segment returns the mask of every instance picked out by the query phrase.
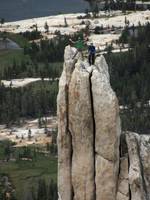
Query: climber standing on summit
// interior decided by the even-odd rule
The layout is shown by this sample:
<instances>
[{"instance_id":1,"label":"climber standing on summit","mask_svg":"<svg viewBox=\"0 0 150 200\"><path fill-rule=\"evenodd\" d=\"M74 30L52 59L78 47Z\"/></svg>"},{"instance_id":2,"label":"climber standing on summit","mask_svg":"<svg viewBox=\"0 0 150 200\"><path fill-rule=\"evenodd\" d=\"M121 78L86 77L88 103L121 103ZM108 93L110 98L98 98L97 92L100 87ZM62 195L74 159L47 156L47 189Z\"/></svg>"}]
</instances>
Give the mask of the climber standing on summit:
<instances>
[{"instance_id":1,"label":"climber standing on summit","mask_svg":"<svg viewBox=\"0 0 150 200\"><path fill-rule=\"evenodd\" d=\"M94 45L92 44L94 43L91 43L88 48L88 53L89 53L88 57L89 63L90 65L94 65L95 61L95 56L96 50Z\"/></svg>"}]
</instances>

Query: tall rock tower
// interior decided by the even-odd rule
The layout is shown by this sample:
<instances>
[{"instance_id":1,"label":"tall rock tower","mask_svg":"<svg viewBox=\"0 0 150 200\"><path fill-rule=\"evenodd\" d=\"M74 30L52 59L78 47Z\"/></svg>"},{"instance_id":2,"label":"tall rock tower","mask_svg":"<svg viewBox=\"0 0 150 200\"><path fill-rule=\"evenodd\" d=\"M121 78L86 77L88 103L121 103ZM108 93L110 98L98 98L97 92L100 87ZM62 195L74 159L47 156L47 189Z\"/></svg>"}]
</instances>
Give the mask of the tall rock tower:
<instances>
[{"instance_id":1,"label":"tall rock tower","mask_svg":"<svg viewBox=\"0 0 150 200\"><path fill-rule=\"evenodd\" d=\"M118 175L119 171L119 140L121 131L120 127L119 108L116 96L110 85L110 81L109 77L108 68L104 57L102 56L96 59L95 65L91 66L86 62L80 60L72 59L75 52L75 50L69 46L65 48L64 67L59 84L59 92L57 100L58 120L58 182L59 200L116 200Z\"/></svg>"}]
</instances>

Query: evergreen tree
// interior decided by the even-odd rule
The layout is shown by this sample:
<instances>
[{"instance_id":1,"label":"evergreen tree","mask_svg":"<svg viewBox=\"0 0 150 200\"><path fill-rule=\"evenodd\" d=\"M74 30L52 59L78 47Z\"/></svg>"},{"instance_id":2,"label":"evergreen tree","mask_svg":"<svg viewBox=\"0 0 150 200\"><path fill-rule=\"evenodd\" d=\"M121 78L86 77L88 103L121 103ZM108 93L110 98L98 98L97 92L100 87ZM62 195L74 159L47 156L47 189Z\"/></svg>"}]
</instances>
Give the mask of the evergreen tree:
<instances>
[{"instance_id":1,"label":"evergreen tree","mask_svg":"<svg viewBox=\"0 0 150 200\"><path fill-rule=\"evenodd\" d=\"M64 26L67 27L68 27L68 25L66 17L64 17Z\"/></svg>"},{"instance_id":2,"label":"evergreen tree","mask_svg":"<svg viewBox=\"0 0 150 200\"><path fill-rule=\"evenodd\" d=\"M44 27L46 33L50 32L49 31L49 27L46 21Z\"/></svg>"},{"instance_id":3,"label":"evergreen tree","mask_svg":"<svg viewBox=\"0 0 150 200\"><path fill-rule=\"evenodd\" d=\"M47 188L45 180L41 179L40 179L38 183L37 197L37 200L47 200Z\"/></svg>"},{"instance_id":4,"label":"evergreen tree","mask_svg":"<svg viewBox=\"0 0 150 200\"><path fill-rule=\"evenodd\" d=\"M3 27L1 26L5 23L5 19L3 18L0 19L1 27Z\"/></svg>"}]
</instances>

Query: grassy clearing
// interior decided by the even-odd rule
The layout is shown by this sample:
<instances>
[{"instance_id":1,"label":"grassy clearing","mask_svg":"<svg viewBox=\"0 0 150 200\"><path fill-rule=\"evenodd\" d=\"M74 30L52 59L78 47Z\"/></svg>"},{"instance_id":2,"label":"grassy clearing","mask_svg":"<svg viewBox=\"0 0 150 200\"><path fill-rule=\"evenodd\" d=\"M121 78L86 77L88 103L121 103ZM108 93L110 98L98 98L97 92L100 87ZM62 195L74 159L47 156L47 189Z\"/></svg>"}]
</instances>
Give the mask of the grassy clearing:
<instances>
[{"instance_id":1,"label":"grassy clearing","mask_svg":"<svg viewBox=\"0 0 150 200\"><path fill-rule=\"evenodd\" d=\"M41 153L45 148L44 146L40 146L32 145L27 147L13 148L13 144L9 141L7 140L5 141L0 142L0 175L4 174L9 177L16 191L16 196L18 200L21 200L24 195L28 191L33 187L36 188L38 183L39 178L40 179L45 179L47 183L48 183L50 179L53 179L55 183L57 180L57 157L52 154L47 154ZM16 159L16 161L11 160L7 162L1 161L7 158L6 151L7 150L9 146L11 150L10 150L12 157ZM29 158L33 158L30 160L24 160L18 158L25 158L23 157Z\"/></svg>"},{"instance_id":2,"label":"grassy clearing","mask_svg":"<svg viewBox=\"0 0 150 200\"><path fill-rule=\"evenodd\" d=\"M14 60L18 63L18 62L20 63L22 59L29 59L29 56L28 55L24 55L23 50L0 50L0 64L3 65L8 65L12 64Z\"/></svg>"},{"instance_id":3,"label":"grassy clearing","mask_svg":"<svg viewBox=\"0 0 150 200\"><path fill-rule=\"evenodd\" d=\"M34 161L23 161L15 162L9 161L8 163L4 163L0 165L0 172L1 172L8 175L10 178L13 184L16 189L16 195L18 200L22 198L22 197L25 193L26 192L30 190L30 188L38 186L37 185L38 179L44 178L47 182L50 180L51 177L56 183L57 175L57 158L53 156L45 156L38 154L38 155Z\"/></svg>"},{"instance_id":4,"label":"grassy clearing","mask_svg":"<svg viewBox=\"0 0 150 200\"><path fill-rule=\"evenodd\" d=\"M5 36L3 36L3 34L14 41L22 47L22 49L18 50L11 50L7 49L3 50L0 50L0 79L13 79L18 78L35 77L39 77L43 78L45 77L54 78L59 77L62 71L62 62L52 62L52 59L48 60L48 59L51 55L52 52L48 48L47 52L42 55L42 56L47 54L47 58L46 56L44 61L43 59L41 60L38 59L41 54L40 52L36 52L39 53L39 54L36 59L34 58L33 54L35 54L35 49L36 49L34 45L32 47L31 45L24 37L18 34L8 33L1 33L0 31L0 38Z\"/></svg>"}]
</instances>

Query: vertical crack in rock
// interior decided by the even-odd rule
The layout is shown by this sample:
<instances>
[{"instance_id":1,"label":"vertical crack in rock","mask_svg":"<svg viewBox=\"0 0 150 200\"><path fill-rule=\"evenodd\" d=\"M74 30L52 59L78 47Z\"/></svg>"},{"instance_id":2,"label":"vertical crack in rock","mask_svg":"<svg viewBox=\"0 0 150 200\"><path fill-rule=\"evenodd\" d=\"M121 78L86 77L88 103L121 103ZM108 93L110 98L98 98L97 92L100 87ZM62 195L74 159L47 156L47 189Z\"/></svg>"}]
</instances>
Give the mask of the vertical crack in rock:
<instances>
[{"instance_id":1,"label":"vertical crack in rock","mask_svg":"<svg viewBox=\"0 0 150 200\"><path fill-rule=\"evenodd\" d=\"M129 200L132 200L132 196L130 183L129 185ZM129 154L128 157L128 161L129 165L128 172L129 172L130 165Z\"/></svg>"},{"instance_id":2,"label":"vertical crack in rock","mask_svg":"<svg viewBox=\"0 0 150 200\"><path fill-rule=\"evenodd\" d=\"M108 72L108 66L103 56L96 58L95 66L93 66L93 71L91 79L92 83L93 105L94 105L95 127L95 144L96 160L95 164L96 168L96 199L99 200L116 200L117 186L118 175L119 165L119 141L121 130L120 126L119 109L118 102L115 94L110 85L110 80Z\"/></svg>"},{"instance_id":3,"label":"vertical crack in rock","mask_svg":"<svg viewBox=\"0 0 150 200\"><path fill-rule=\"evenodd\" d=\"M97 59L95 66L91 66L89 70L89 64L80 60L76 64L70 59L74 53L72 53L72 49L67 47L65 51L65 61L64 68L59 85L59 92L57 100L58 116L58 188L60 200L116 200L117 182L118 177L119 157L120 122L118 104L117 98L110 85L108 70L108 67L103 56Z\"/></svg>"},{"instance_id":4,"label":"vertical crack in rock","mask_svg":"<svg viewBox=\"0 0 150 200\"><path fill-rule=\"evenodd\" d=\"M130 183L129 185L129 200L132 200L132 196ZM128 173L129 175L130 164L129 153L128 156Z\"/></svg>"},{"instance_id":5,"label":"vertical crack in rock","mask_svg":"<svg viewBox=\"0 0 150 200\"><path fill-rule=\"evenodd\" d=\"M68 90L69 84L74 67L75 64L73 60L70 59L75 50L71 48L69 46L65 48L64 60L65 60L63 68L63 72L60 78L59 83L59 92L57 98L57 104L58 124L58 135L57 139L58 149L58 195L60 200L72 200L72 189L71 170L71 166L72 146L72 139L68 129L68 120L69 116L68 115Z\"/></svg>"},{"instance_id":6,"label":"vertical crack in rock","mask_svg":"<svg viewBox=\"0 0 150 200\"><path fill-rule=\"evenodd\" d=\"M117 200L129 200L129 188L128 173L129 169L127 168L129 168L128 155L128 151L125 137L125 133L123 132L120 137L120 148L119 146L120 152L120 161L119 166L118 181L117 196Z\"/></svg>"},{"instance_id":7,"label":"vertical crack in rock","mask_svg":"<svg viewBox=\"0 0 150 200\"><path fill-rule=\"evenodd\" d=\"M74 190L74 200L94 200L94 194L95 190L94 185L94 162L93 139L94 141L93 134L93 118L91 110L91 99L90 92L89 73L85 69L81 68L86 64L80 61L76 64L75 69L72 75L71 81L69 85L69 130L71 131L73 152L72 159L72 167L71 171L72 183Z\"/></svg>"},{"instance_id":8,"label":"vertical crack in rock","mask_svg":"<svg viewBox=\"0 0 150 200\"><path fill-rule=\"evenodd\" d=\"M140 153L140 144L139 146L140 141L136 140L137 150L139 158L140 169L142 181L143 193L144 196L143 199L145 198L145 200L149 200L148 195L147 189L144 176L144 170L142 162L142 159Z\"/></svg>"},{"instance_id":9,"label":"vertical crack in rock","mask_svg":"<svg viewBox=\"0 0 150 200\"><path fill-rule=\"evenodd\" d=\"M119 108L117 98L110 85L110 83L107 64L103 56L97 58L94 66L89 67L88 63L84 62L80 60L76 61L71 59L76 51L76 50L68 46L65 50L64 68L59 83L59 92L57 98L58 126L58 135L57 139L58 145L58 190L59 200L150 200L150 137L145 135L140 135L131 132L127 132L121 136L121 142L120 140L121 126L120 128Z\"/></svg>"},{"instance_id":10,"label":"vertical crack in rock","mask_svg":"<svg viewBox=\"0 0 150 200\"><path fill-rule=\"evenodd\" d=\"M94 159L94 200L96 200L96 150L95 143L96 129L96 125L94 111L93 97L92 88L92 83L91 79L92 75L92 70L89 76L90 90L91 104L91 110L93 122L93 139L94 137L93 141L93 145Z\"/></svg>"},{"instance_id":11,"label":"vertical crack in rock","mask_svg":"<svg viewBox=\"0 0 150 200\"><path fill-rule=\"evenodd\" d=\"M119 182L121 170L121 159L123 156L123 152L122 145L123 137L122 139L123 135L121 134L120 138L119 151L119 165L118 170L118 174L117 178L118 176L117 180L118 178L117 185L117 193L119 191L120 193L119 188Z\"/></svg>"},{"instance_id":12,"label":"vertical crack in rock","mask_svg":"<svg viewBox=\"0 0 150 200\"><path fill-rule=\"evenodd\" d=\"M119 151L119 164L118 175L118 179L119 181L119 177L121 170L121 159L123 156L123 149L122 145L123 141L124 137L123 139L123 134L121 134L120 138ZM117 187L118 189L118 186Z\"/></svg>"},{"instance_id":13,"label":"vertical crack in rock","mask_svg":"<svg viewBox=\"0 0 150 200\"><path fill-rule=\"evenodd\" d=\"M72 196L71 177L71 154L72 150L71 143L71 136L68 131L68 107L67 96L68 96L67 83L63 84L60 79L60 83L58 99L61 98L61 101L56 101L58 102L57 107L58 113L59 111L58 120L58 135L57 139L58 143L58 182L59 198L62 199L71 200ZM63 80L65 77L65 73L63 73L61 79Z\"/></svg>"},{"instance_id":14,"label":"vertical crack in rock","mask_svg":"<svg viewBox=\"0 0 150 200\"><path fill-rule=\"evenodd\" d=\"M69 92L68 89L68 84L66 84L65 87L65 95L66 109L66 133L69 134L70 134L69 129L69 117L68 108L69 99L68 95L69 97L68 92Z\"/></svg>"},{"instance_id":15,"label":"vertical crack in rock","mask_svg":"<svg viewBox=\"0 0 150 200\"><path fill-rule=\"evenodd\" d=\"M127 148L128 154L127 153L128 157L128 173L129 175L130 167L130 163L129 152ZM129 200L132 200L132 196L130 183L129 185ZM125 135L125 140L127 144L127 139Z\"/></svg>"},{"instance_id":16,"label":"vertical crack in rock","mask_svg":"<svg viewBox=\"0 0 150 200\"><path fill-rule=\"evenodd\" d=\"M71 174L71 169L72 169L72 157L73 157L72 134L71 134L71 131L69 130L69 127L68 127L68 132L70 136L71 153L70 153L70 174ZM74 189L72 184L72 177L71 177L71 200L73 200L74 199ZM68 119L69 120L69 119ZM69 121L68 122L69 122Z\"/></svg>"},{"instance_id":17,"label":"vertical crack in rock","mask_svg":"<svg viewBox=\"0 0 150 200\"><path fill-rule=\"evenodd\" d=\"M66 114L67 112L66 117L66 125L67 123L66 128L66 132L68 135L69 138L70 136L70 172L69 172L71 177L71 175L72 163L73 151L72 138L72 134L69 128L69 89L70 79L68 83L65 87L65 89L66 93L65 91L66 105ZM70 197L71 195L71 200L73 200L74 196L74 189L72 183L72 177L69 178L71 179L70 183L71 181L71 192ZM70 78L71 80L71 77Z\"/></svg>"},{"instance_id":18,"label":"vertical crack in rock","mask_svg":"<svg viewBox=\"0 0 150 200\"><path fill-rule=\"evenodd\" d=\"M127 132L126 136L127 140L128 149L129 155L130 164L129 173L129 181L131 192L131 200L147 200L146 196L146 192L145 190L146 186L144 178L143 169L141 161L142 161L140 155L139 145L140 139L141 136L140 136L135 133L131 132Z\"/></svg>"}]
</instances>

